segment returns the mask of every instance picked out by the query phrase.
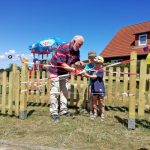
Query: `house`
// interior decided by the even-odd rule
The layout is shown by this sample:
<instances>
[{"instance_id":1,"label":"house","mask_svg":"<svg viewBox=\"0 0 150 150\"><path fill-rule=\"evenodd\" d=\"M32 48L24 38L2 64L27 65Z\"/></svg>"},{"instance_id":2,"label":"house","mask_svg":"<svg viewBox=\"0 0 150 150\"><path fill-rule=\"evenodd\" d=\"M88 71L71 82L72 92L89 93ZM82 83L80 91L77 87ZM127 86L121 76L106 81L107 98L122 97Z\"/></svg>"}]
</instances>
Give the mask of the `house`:
<instances>
[{"instance_id":1,"label":"house","mask_svg":"<svg viewBox=\"0 0 150 150\"><path fill-rule=\"evenodd\" d=\"M100 54L104 58L106 62L116 62L130 58L130 54L132 51L136 51L138 56L138 59L145 59L147 55L143 50L144 47L148 45L150 45L150 21L149 21L129 26L124 27L117 32L117 33L108 44L105 48Z\"/></svg>"}]
</instances>

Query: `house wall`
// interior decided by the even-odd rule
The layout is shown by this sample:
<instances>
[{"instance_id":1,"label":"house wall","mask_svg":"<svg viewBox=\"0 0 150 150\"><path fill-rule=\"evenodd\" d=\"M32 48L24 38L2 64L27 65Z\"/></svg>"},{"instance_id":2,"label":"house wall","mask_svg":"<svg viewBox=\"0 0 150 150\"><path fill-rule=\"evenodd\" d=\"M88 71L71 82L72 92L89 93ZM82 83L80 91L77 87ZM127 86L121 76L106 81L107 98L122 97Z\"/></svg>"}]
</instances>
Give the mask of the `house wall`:
<instances>
[{"instance_id":1,"label":"house wall","mask_svg":"<svg viewBox=\"0 0 150 150\"><path fill-rule=\"evenodd\" d=\"M125 60L131 59L130 58L130 56L121 56L123 57L119 56L121 57L114 57L104 58L104 62L106 63L109 62L109 63L116 60L116 63L118 59L118 62ZM138 55L137 58L138 60L145 59L146 59L147 55Z\"/></svg>"},{"instance_id":2,"label":"house wall","mask_svg":"<svg viewBox=\"0 0 150 150\"><path fill-rule=\"evenodd\" d=\"M150 45L150 32L148 35L148 45Z\"/></svg>"}]
</instances>

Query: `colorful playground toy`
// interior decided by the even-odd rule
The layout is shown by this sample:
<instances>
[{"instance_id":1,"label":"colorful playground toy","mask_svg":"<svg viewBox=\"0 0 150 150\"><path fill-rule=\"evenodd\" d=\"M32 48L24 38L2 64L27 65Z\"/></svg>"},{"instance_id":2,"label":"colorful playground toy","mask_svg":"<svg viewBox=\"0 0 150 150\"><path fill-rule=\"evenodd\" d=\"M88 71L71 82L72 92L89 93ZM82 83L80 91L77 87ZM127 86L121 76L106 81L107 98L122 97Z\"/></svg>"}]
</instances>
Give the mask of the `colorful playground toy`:
<instances>
[{"instance_id":1,"label":"colorful playground toy","mask_svg":"<svg viewBox=\"0 0 150 150\"><path fill-rule=\"evenodd\" d=\"M29 46L29 50L31 50L31 54L32 52L34 58L33 61L34 64L32 68L31 69L36 72L38 70L44 70L43 67L42 63L43 64L48 64L50 60L49 58L49 54L52 54L53 55L59 46L63 43L66 43L57 38L49 38L44 40L38 41L39 42L32 44L33 45ZM37 59L36 55L37 53L38 57ZM46 55L47 57L45 58L44 56ZM40 57L41 56L43 57Z\"/></svg>"}]
</instances>

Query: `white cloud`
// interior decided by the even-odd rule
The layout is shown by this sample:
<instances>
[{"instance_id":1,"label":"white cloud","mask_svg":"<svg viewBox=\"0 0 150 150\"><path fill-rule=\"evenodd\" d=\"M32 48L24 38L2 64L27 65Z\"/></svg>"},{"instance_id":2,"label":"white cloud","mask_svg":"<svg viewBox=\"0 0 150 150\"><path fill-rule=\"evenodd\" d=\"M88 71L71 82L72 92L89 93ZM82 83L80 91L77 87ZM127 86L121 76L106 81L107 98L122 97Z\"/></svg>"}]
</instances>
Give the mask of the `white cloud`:
<instances>
[{"instance_id":1,"label":"white cloud","mask_svg":"<svg viewBox=\"0 0 150 150\"><path fill-rule=\"evenodd\" d=\"M0 60L3 59L17 59L19 55L20 54L17 54L15 50L9 50L7 51L2 54L0 54ZM12 57L9 57L10 56Z\"/></svg>"},{"instance_id":2,"label":"white cloud","mask_svg":"<svg viewBox=\"0 0 150 150\"><path fill-rule=\"evenodd\" d=\"M28 55L24 54L19 54L14 50L9 50L7 51L2 54L0 54L0 60L6 59L14 61L16 61L20 60L21 57L24 57L30 60L33 59L33 55L31 54L26 54Z\"/></svg>"},{"instance_id":3,"label":"white cloud","mask_svg":"<svg viewBox=\"0 0 150 150\"><path fill-rule=\"evenodd\" d=\"M14 50L8 50L3 53L0 53L0 68L5 68L9 67L10 64L14 64L14 63L20 66L21 64L21 58L24 57L28 59L29 61L33 61L33 55L29 53L30 54L19 54Z\"/></svg>"},{"instance_id":4,"label":"white cloud","mask_svg":"<svg viewBox=\"0 0 150 150\"><path fill-rule=\"evenodd\" d=\"M0 59L5 59L6 58L5 55L0 55Z\"/></svg>"},{"instance_id":5,"label":"white cloud","mask_svg":"<svg viewBox=\"0 0 150 150\"><path fill-rule=\"evenodd\" d=\"M16 65L21 66L21 58L23 58L23 57L28 59L29 62L33 62L33 58L34 59L32 52L31 54L30 51L27 51L27 54L24 53L20 54L16 52L18 51L14 50L8 50L2 53L0 53L0 69L3 68L8 68L10 64L18 64ZM44 55L43 58L43 59L47 59L49 60L51 55L47 56L48 55ZM35 58L37 58L42 59L42 55L36 55ZM29 64L28 64L29 66L31 65Z\"/></svg>"}]
</instances>

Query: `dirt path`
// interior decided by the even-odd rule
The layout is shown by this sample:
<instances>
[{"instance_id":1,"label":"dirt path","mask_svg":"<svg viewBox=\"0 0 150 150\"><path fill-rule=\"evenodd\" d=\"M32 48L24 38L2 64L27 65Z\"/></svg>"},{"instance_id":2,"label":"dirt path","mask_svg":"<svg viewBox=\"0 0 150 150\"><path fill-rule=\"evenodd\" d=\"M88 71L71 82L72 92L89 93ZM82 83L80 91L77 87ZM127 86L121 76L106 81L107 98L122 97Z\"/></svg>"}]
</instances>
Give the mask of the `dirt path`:
<instances>
[{"instance_id":1,"label":"dirt path","mask_svg":"<svg viewBox=\"0 0 150 150\"><path fill-rule=\"evenodd\" d=\"M27 150L27 148L26 148L15 146L3 144L0 144L0 150Z\"/></svg>"},{"instance_id":2,"label":"dirt path","mask_svg":"<svg viewBox=\"0 0 150 150\"><path fill-rule=\"evenodd\" d=\"M0 150L64 150L62 149L58 149L44 146L30 145L20 144L16 144L11 142L0 140Z\"/></svg>"}]
</instances>

